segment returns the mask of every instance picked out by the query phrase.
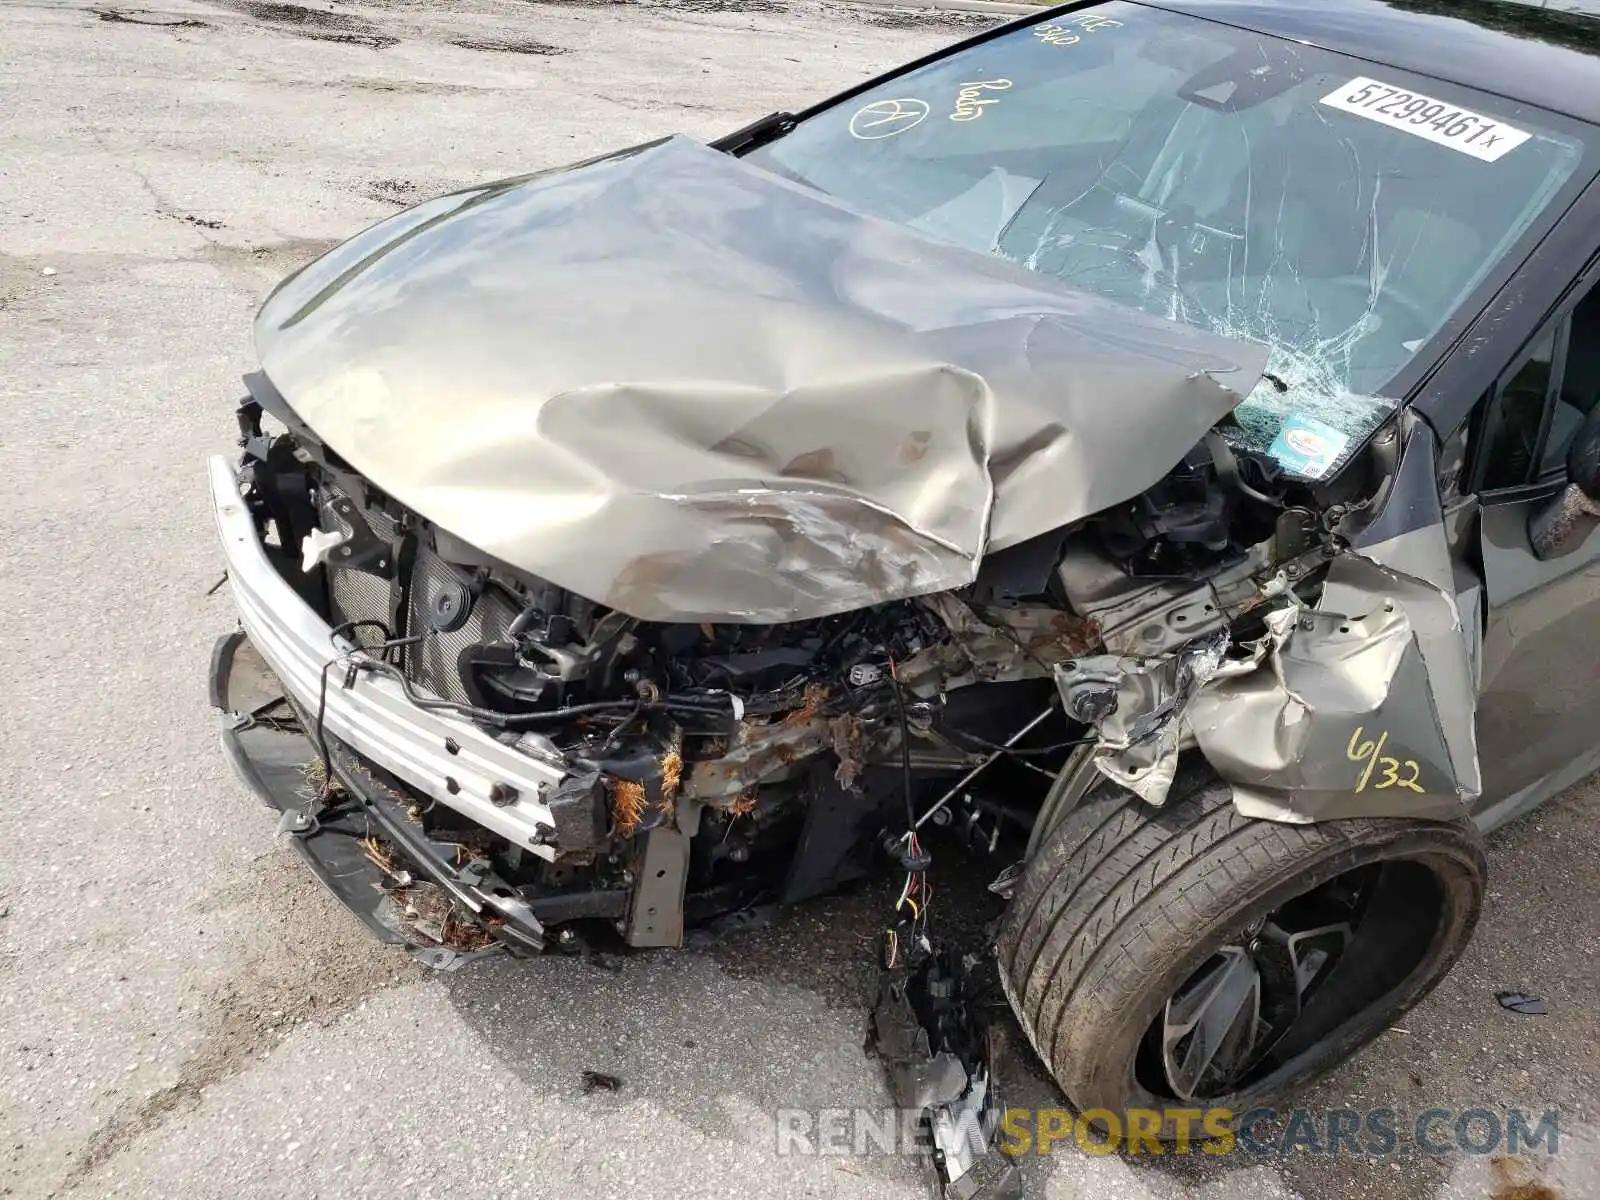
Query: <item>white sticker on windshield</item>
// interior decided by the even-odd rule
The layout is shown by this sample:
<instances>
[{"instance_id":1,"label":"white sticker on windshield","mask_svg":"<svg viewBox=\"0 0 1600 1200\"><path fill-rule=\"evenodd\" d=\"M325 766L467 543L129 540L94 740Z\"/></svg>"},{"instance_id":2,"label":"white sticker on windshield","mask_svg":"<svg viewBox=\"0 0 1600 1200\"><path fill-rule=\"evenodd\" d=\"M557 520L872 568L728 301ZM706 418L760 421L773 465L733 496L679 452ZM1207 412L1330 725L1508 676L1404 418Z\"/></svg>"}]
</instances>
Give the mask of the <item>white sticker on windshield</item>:
<instances>
[{"instance_id":1,"label":"white sticker on windshield","mask_svg":"<svg viewBox=\"0 0 1600 1200\"><path fill-rule=\"evenodd\" d=\"M1495 161L1530 138L1531 134L1482 115L1413 91L1358 76L1321 99L1321 103L1407 132L1488 162Z\"/></svg>"}]
</instances>

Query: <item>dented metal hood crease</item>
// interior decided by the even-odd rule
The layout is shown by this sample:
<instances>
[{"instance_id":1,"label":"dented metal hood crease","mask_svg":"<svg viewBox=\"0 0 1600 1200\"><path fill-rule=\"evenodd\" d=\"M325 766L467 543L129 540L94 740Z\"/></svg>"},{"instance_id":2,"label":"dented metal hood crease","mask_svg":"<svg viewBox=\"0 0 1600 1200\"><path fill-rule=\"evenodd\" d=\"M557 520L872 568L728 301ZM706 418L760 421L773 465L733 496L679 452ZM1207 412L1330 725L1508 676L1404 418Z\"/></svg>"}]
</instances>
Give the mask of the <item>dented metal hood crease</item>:
<instances>
[{"instance_id":1,"label":"dented metal hood crease","mask_svg":"<svg viewBox=\"0 0 1600 1200\"><path fill-rule=\"evenodd\" d=\"M254 335L264 370L300 417L342 457L384 491L480 550L563 587L646 620L770 623L807 619L969 584L983 555L1121 502L1152 485L1258 382L1266 351L1123 308L1021 268L865 215L685 138L673 138L591 163L435 199L370 228L285 281L259 312Z\"/></svg>"}]
</instances>

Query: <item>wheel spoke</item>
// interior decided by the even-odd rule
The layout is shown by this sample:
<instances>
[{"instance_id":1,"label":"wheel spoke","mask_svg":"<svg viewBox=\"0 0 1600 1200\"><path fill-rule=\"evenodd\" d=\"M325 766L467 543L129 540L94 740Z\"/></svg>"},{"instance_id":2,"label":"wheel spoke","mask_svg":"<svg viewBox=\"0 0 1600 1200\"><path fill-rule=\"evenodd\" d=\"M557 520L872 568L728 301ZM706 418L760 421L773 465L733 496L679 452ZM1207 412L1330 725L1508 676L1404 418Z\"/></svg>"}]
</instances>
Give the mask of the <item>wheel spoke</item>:
<instances>
[{"instance_id":1,"label":"wheel spoke","mask_svg":"<svg viewBox=\"0 0 1600 1200\"><path fill-rule=\"evenodd\" d=\"M1340 922L1291 932L1270 919L1248 947L1262 979L1261 1019L1263 1028L1249 1060L1241 1064L1241 1074L1257 1066L1290 1032L1306 1007L1311 994L1339 957L1353 934L1349 922Z\"/></svg>"},{"instance_id":2,"label":"wheel spoke","mask_svg":"<svg viewBox=\"0 0 1600 1200\"><path fill-rule=\"evenodd\" d=\"M1242 1063L1254 1057L1261 998L1261 976L1254 962L1241 946L1224 947L1206 969L1167 1003L1162 1038L1163 1062L1170 1086L1184 1099L1196 1099L1209 1075L1225 1080L1231 1077Z\"/></svg>"},{"instance_id":3,"label":"wheel spoke","mask_svg":"<svg viewBox=\"0 0 1600 1200\"><path fill-rule=\"evenodd\" d=\"M1287 946L1294 970L1294 983L1299 1004L1303 1007L1310 991L1325 971L1345 950L1353 936L1352 925L1346 921L1297 932L1289 936Z\"/></svg>"}]
</instances>

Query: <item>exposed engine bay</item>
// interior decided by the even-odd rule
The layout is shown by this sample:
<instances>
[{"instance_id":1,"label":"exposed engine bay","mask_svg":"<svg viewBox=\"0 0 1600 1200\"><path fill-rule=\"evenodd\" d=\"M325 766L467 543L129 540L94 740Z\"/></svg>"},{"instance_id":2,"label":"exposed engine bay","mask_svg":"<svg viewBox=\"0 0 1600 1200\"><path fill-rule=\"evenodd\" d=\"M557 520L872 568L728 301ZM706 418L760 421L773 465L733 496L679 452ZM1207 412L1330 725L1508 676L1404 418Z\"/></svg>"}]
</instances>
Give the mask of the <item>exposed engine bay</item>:
<instances>
[{"instance_id":1,"label":"exposed engine bay","mask_svg":"<svg viewBox=\"0 0 1600 1200\"><path fill-rule=\"evenodd\" d=\"M929 824L954 827L968 846L1001 862L1027 837L1047 788L1070 753L1094 750L1115 729L1134 758L1161 742L1159 698L1130 711L1125 663L1177 663L1188 646L1219 658L1228 645L1260 635L1265 601L1291 594L1309 603L1338 542L1332 526L1349 507L1286 475L1266 456L1235 449L1215 430L1153 488L1109 511L989 556L972 587L780 625L649 622L592 602L483 555L373 487L303 427L274 437L263 430L260 404L248 400L241 409L243 495L284 576L333 629L363 647L358 669L394 678L414 706L464 716L508 745L561 756L569 772L549 804L556 828L537 851L495 837L445 806L396 792L406 812L434 843L457 846L527 907L531 927L573 943L611 925L632 945L678 945L687 927L766 903L799 901L868 874L896 856L893 839ZM407 856L385 845L384 862Z\"/></svg>"},{"instance_id":2,"label":"exposed engine bay","mask_svg":"<svg viewBox=\"0 0 1600 1200\"><path fill-rule=\"evenodd\" d=\"M1284 452L1240 424L1247 396L1298 387L1267 370L1269 348L1156 316L859 211L687 138L669 138L571 168L457 192L376 224L282 282L256 316L257 371L238 415L244 465L211 464L215 510L244 627L316 752L322 779L288 831L322 827L331 785L393 812L376 851L402 907L423 878L445 889L464 922L524 950L618 933L631 946L670 946L717 916L821 894L893 861L915 877L920 833L951 826L967 845L1014 865L1070 763L1160 806L1184 752L1203 755L1246 815L1287 822L1355 814L1455 815L1479 787L1473 719L1481 589L1455 578L1433 430L1390 400L1382 424L1319 442L1313 426L1283 422ZM806 230L805 253L771 231L780 226Z\"/></svg>"}]
</instances>

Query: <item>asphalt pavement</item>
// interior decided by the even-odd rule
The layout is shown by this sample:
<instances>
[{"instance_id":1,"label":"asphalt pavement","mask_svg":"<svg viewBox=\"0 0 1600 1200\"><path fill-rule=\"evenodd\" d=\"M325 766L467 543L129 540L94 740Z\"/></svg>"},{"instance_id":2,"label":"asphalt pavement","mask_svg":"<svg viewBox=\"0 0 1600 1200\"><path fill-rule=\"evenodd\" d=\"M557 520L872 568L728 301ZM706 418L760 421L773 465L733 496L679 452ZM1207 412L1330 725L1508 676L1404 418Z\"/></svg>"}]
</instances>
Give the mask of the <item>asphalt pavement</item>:
<instances>
[{"instance_id":1,"label":"asphalt pavement","mask_svg":"<svg viewBox=\"0 0 1600 1200\"><path fill-rule=\"evenodd\" d=\"M232 625L201 474L204 455L229 449L254 308L279 276L357 229L426 195L678 132L711 138L776 108L796 107L983 26L988 16L791 0L572 0L418 0L302 7L268 0L109 0L103 5L7 2L0 16L0 596L18 608L0 622L0 1196L920 1196L917 1165L898 1157L779 1156L776 1110L886 1105L879 1067L861 1053L868 960L882 891L820 901L709 948L584 960L492 961L443 976L377 944L274 841L272 819L229 774L203 688L211 642ZM1025 1164L1031 1195L1055 1197L1427 1197L1545 1200L1520 1173L1538 1167L1551 1197L1600 1196L1599 789L1591 779L1493 838L1490 909L1467 958L1429 1000L1306 1098L1312 1108L1560 1110L1560 1153L1523 1164L1470 1155L1099 1157L1065 1146ZM1056 1096L1013 1032L1004 1067L1019 1102L1051 1106ZM977 874L942 891L940 904L980 917L988 900ZM1495 1003L1502 988L1539 993L1549 1015L1515 1016ZM621 1091L584 1092L584 1070L620 1076Z\"/></svg>"}]
</instances>

